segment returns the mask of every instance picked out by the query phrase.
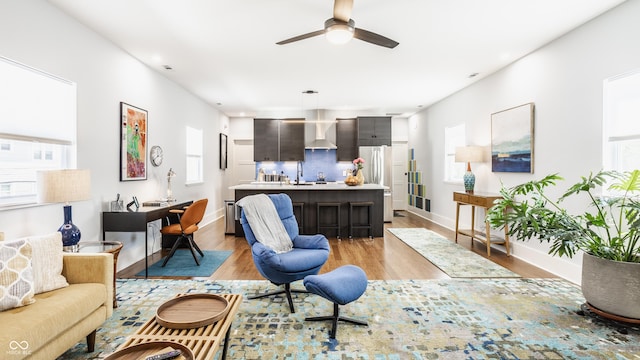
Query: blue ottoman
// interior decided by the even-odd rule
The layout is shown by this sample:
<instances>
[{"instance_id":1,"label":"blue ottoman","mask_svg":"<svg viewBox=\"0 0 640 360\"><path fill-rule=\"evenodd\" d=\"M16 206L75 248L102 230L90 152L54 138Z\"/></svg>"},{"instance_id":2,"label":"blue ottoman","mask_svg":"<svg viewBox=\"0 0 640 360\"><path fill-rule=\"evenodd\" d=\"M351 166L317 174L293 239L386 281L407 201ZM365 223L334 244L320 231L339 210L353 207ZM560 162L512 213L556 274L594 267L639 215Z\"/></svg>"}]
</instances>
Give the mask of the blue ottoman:
<instances>
[{"instance_id":1,"label":"blue ottoman","mask_svg":"<svg viewBox=\"0 0 640 360\"><path fill-rule=\"evenodd\" d=\"M345 317L339 316L339 305L345 305L356 300L365 292L367 285L367 278L365 272L359 267L352 265L346 265L324 274L306 276L303 281L305 288L310 292L318 295L334 303L334 312L332 316L310 317L306 318L307 321L321 321L332 320L332 329L330 333L330 338L335 339L338 321L343 321L358 325L368 325L366 322Z\"/></svg>"}]
</instances>

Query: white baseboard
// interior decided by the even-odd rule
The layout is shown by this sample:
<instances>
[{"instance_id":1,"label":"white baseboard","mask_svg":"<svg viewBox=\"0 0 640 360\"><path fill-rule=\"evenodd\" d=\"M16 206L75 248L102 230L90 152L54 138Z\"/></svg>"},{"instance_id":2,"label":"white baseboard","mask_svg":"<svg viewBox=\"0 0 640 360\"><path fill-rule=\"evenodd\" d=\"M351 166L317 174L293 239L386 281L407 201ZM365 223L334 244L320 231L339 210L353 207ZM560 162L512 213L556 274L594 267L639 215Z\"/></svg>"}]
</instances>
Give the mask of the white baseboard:
<instances>
[{"instance_id":1,"label":"white baseboard","mask_svg":"<svg viewBox=\"0 0 640 360\"><path fill-rule=\"evenodd\" d=\"M207 214L206 213L201 222L201 226L205 226L210 224L216 221L225 216L225 211L224 207L220 207L222 208L216 209L213 213Z\"/></svg>"}]
</instances>

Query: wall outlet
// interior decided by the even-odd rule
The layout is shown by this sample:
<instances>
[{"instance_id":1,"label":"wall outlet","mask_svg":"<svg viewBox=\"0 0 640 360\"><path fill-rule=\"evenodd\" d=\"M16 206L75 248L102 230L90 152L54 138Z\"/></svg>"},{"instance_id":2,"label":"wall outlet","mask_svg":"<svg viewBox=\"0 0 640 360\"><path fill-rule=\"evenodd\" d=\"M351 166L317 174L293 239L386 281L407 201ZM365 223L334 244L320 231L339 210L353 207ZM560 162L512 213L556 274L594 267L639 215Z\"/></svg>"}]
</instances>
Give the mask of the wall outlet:
<instances>
[{"instance_id":1,"label":"wall outlet","mask_svg":"<svg viewBox=\"0 0 640 360\"><path fill-rule=\"evenodd\" d=\"M347 175L347 171L345 170L343 170L342 175L344 177L348 176Z\"/></svg>"}]
</instances>

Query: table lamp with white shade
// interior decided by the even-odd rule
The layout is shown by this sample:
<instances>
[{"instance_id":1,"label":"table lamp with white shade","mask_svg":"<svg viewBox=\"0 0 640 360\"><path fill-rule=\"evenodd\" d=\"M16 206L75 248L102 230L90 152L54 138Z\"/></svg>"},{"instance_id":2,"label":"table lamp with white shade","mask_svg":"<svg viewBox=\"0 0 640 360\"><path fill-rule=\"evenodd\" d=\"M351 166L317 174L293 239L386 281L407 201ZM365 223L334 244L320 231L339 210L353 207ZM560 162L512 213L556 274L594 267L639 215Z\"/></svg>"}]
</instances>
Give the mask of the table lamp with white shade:
<instances>
[{"instance_id":1,"label":"table lamp with white shade","mask_svg":"<svg viewBox=\"0 0 640 360\"><path fill-rule=\"evenodd\" d=\"M62 235L63 246L70 251L75 249L81 237L81 233L79 229L72 221L72 215L70 202L77 201L87 200L91 198L90 181L90 171L86 169L64 169L62 170L38 171L37 175L38 195L38 203L55 203L64 202L64 222L58 230Z\"/></svg>"},{"instance_id":2,"label":"table lamp with white shade","mask_svg":"<svg viewBox=\"0 0 640 360\"><path fill-rule=\"evenodd\" d=\"M475 175L471 171L470 162L482 162L483 158L482 153L482 147L478 146L465 146L463 147L456 147L455 156L455 162L467 162L467 168L465 173L463 177L465 192L470 193L474 193L475 179Z\"/></svg>"}]
</instances>

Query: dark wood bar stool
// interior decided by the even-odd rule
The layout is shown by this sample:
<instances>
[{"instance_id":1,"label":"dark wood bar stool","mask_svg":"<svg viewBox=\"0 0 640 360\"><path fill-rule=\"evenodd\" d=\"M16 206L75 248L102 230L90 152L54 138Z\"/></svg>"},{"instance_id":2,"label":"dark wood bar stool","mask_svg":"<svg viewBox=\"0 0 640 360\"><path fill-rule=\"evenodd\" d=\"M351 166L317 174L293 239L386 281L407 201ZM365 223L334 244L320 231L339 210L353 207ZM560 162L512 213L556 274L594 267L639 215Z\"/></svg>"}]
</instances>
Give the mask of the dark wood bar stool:
<instances>
[{"instance_id":1,"label":"dark wood bar stool","mask_svg":"<svg viewBox=\"0 0 640 360\"><path fill-rule=\"evenodd\" d=\"M292 202L293 209L294 213L294 217L296 214L296 209L299 209L299 216L295 216L298 223L299 230L299 234L303 234L304 224L304 202Z\"/></svg>"},{"instance_id":2,"label":"dark wood bar stool","mask_svg":"<svg viewBox=\"0 0 640 360\"><path fill-rule=\"evenodd\" d=\"M348 222L349 220L349 238L352 239L353 237L353 229L367 229L370 240L372 237L373 224L372 219L372 211L374 203L369 201L365 202L350 202L349 205ZM354 210L358 209L367 208L367 222L365 223L360 222L356 223L356 220L354 216Z\"/></svg>"},{"instance_id":3,"label":"dark wood bar stool","mask_svg":"<svg viewBox=\"0 0 640 360\"><path fill-rule=\"evenodd\" d=\"M337 233L336 236L340 240L340 232L341 224L340 220L341 216L340 210L341 206L341 202L318 202L316 211L317 219L316 223L317 227L317 232L322 234L321 229L335 229ZM335 209L336 217L336 223L322 223L321 220L322 220L321 213L323 208L331 208Z\"/></svg>"}]
</instances>

